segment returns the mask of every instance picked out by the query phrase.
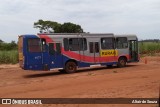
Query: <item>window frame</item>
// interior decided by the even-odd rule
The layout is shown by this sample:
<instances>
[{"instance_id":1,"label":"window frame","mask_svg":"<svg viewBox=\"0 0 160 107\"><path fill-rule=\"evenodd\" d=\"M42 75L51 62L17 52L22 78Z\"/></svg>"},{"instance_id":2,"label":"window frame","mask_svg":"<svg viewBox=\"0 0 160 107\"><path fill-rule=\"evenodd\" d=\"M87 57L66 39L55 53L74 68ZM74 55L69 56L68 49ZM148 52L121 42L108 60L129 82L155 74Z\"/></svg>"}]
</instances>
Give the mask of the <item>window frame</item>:
<instances>
[{"instance_id":1,"label":"window frame","mask_svg":"<svg viewBox=\"0 0 160 107\"><path fill-rule=\"evenodd\" d=\"M115 49L115 38L113 37L104 37L100 39L101 41L100 40L101 44L101 49L104 50L108 50ZM112 48L107 48L109 47L104 48L103 45L102 41L105 39L112 39Z\"/></svg>"},{"instance_id":2,"label":"window frame","mask_svg":"<svg viewBox=\"0 0 160 107\"><path fill-rule=\"evenodd\" d=\"M63 39L64 49L66 51L86 51L87 49L87 39L85 38L65 38ZM77 41L75 42L74 40L74 43L75 43L77 44L74 44L73 43L73 39L77 39ZM73 47L75 48L71 47L74 46L77 45L77 48ZM72 45L70 41L72 40ZM80 42L81 42L81 43L80 44Z\"/></svg>"},{"instance_id":3,"label":"window frame","mask_svg":"<svg viewBox=\"0 0 160 107\"><path fill-rule=\"evenodd\" d=\"M55 43L56 49L57 50L55 50L57 54L61 54L61 43L57 43L59 42Z\"/></svg>"},{"instance_id":4,"label":"window frame","mask_svg":"<svg viewBox=\"0 0 160 107\"><path fill-rule=\"evenodd\" d=\"M129 45L128 42L128 38L126 37L116 37L116 48L119 49L127 49ZM125 38L126 40L124 43L124 40L120 42L122 46L123 47L117 47L119 46L118 43L118 38ZM124 44L125 43L128 45L126 47Z\"/></svg>"},{"instance_id":5,"label":"window frame","mask_svg":"<svg viewBox=\"0 0 160 107\"><path fill-rule=\"evenodd\" d=\"M89 51L90 53L94 53L94 42L89 42Z\"/></svg>"},{"instance_id":6,"label":"window frame","mask_svg":"<svg viewBox=\"0 0 160 107\"><path fill-rule=\"evenodd\" d=\"M64 38L63 41L64 49L65 51L69 51L69 39L68 38Z\"/></svg>"},{"instance_id":7,"label":"window frame","mask_svg":"<svg viewBox=\"0 0 160 107\"><path fill-rule=\"evenodd\" d=\"M41 40L41 44L42 52L46 52L48 50L46 49L47 43L45 38L44 38L39 39ZM43 45L43 43L44 43L44 44Z\"/></svg>"},{"instance_id":8,"label":"window frame","mask_svg":"<svg viewBox=\"0 0 160 107\"><path fill-rule=\"evenodd\" d=\"M38 53L43 52L42 47L41 39L39 38L28 38L27 41L27 51L30 53ZM31 40L39 40L39 45L34 45L28 42ZM39 46L39 50L35 51L32 51L30 50L31 46L34 47L38 46L37 47Z\"/></svg>"},{"instance_id":9,"label":"window frame","mask_svg":"<svg viewBox=\"0 0 160 107\"><path fill-rule=\"evenodd\" d=\"M87 39L86 38L79 38L79 43L80 43L79 48L80 48L80 51L86 51L87 50ZM82 40L81 42L82 42L82 45L81 45L80 40ZM82 47L81 47L82 46Z\"/></svg>"},{"instance_id":10,"label":"window frame","mask_svg":"<svg viewBox=\"0 0 160 107\"><path fill-rule=\"evenodd\" d=\"M89 42L89 53L99 53L100 51L100 49L99 42Z\"/></svg>"},{"instance_id":11,"label":"window frame","mask_svg":"<svg viewBox=\"0 0 160 107\"><path fill-rule=\"evenodd\" d=\"M51 43L48 43L48 50L50 55L55 55L55 44L51 42ZM51 44L53 44L51 45ZM51 46L52 46L52 47Z\"/></svg>"}]
</instances>

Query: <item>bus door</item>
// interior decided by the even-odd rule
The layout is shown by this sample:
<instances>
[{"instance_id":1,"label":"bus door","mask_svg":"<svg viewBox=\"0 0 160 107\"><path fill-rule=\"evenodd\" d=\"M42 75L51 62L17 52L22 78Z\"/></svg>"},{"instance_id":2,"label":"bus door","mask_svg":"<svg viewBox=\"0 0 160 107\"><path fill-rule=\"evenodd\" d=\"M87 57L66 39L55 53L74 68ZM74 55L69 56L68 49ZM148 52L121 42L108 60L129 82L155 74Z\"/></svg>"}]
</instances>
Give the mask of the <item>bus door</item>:
<instances>
[{"instance_id":1,"label":"bus door","mask_svg":"<svg viewBox=\"0 0 160 107\"><path fill-rule=\"evenodd\" d=\"M101 57L102 61L107 63L108 62L115 62L116 60L117 55L118 53L116 49L115 51L115 38L113 37L105 37L101 38Z\"/></svg>"},{"instance_id":2,"label":"bus door","mask_svg":"<svg viewBox=\"0 0 160 107\"><path fill-rule=\"evenodd\" d=\"M90 57L93 57L91 58L92 62L97 63L99 63L99 53L100 55L99 50L100 52L99 47L99 42L89 42L89 49Z\"/></svg>"},{"instance_id":3,"label":"bus door","mask_svg":"<svg viewBox=\"0 0 160 107\"><path fill-rule=\"evenodd\" d=\"M129 49L130 61L138 61L138 44L137 40L130 40L129 42L130 46L129 44Z\"/></svg>"},{"instance_id":4,"label":"bus door","mask_svg":"<svg viewBox=\"0 0 160 107\"><path fill-rule=\"evenodd\" d=\"M87 42L86 38L79 38L78 43L79 41L79 50L80 60L82 63L85 59L85 55L87 55ZM84 66L84 65L83 64L83 66Z\"/></svg>"},{"instance_id":5,"label":"bus door","mask_svg":"<svg viewBox=\"0 0 160 107\"><path fill-rule=\"evenodd\" d=\"M58 42L51 42L53 43L49 43L49 52L50 58L47 60L50 60L50 67L53 68L62 68L63 64L63 57L61 51L62 43Z\"/></svg>"},{"instance_id":6,"label":"bus door","mask_svg":"<svg viewBox=\"0 0 160 107\"><path fill-rule=\"evenodd\" d=\"M46 40L42 38L41 40L42 48L42 60L43 70L49 70L50 69L49 64L49 59L48 61L49 57L48 51L47 47Z\"/></svg>"}]
</instances>

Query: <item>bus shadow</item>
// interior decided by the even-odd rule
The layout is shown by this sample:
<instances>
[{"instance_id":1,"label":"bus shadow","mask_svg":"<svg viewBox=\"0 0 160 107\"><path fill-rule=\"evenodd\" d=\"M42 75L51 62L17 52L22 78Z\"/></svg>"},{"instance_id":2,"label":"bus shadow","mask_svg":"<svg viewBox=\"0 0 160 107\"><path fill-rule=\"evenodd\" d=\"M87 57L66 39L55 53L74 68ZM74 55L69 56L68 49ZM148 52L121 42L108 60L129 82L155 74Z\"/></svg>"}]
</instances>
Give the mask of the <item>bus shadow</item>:
<instances>
[{"instance_id":1,"label":"bus shadow","mask_svg":"<svg viewBox=\"0 0 160 107\"><path fill-rule=\"evenodd\" d=\"M54 76L67 75L73 75L71 74L62 73L58 71L56 72L50 72L37 74L25 75L22 77L27 78L36 78L41 77ZM122 68L118 68L115 66L111 67L102 67L92 68L88 68L78 69L76 73L90 72L94 71L103 70L107 69L105 70L110 69L120 69ZM126 68L131 67L138 66L140 65L127 65Z\"/></svg>"},{"instance_id":2,"label":"bus shadow","mask_svg":"<svg viewBox=\"0 0 160 107\"><path fill-rule=\"evenodd\" d=\"M49 72L45 73L36 74L26 75L22 76L25 78L35 78L40 77L53 76L57 76L65 73L57 72Z\"/></svg>"},{"instance_id":3,"label":"bus shadow","mask_svg":"<svg viewBox=\"0 0 160 107\"><path fill-rule=\"evenodd\" d=\"M104 70L107 69L105 70L110 69L122 69L117 67L118 66L114 66L112 67L103 67L91 68L81 69L77 70L76 74L77 73L86 72L88 71L89 72L100 70ZM123 68L125 68L137 66L139 65L125 65L127 66Z\"/></svg>"}]
</instances>

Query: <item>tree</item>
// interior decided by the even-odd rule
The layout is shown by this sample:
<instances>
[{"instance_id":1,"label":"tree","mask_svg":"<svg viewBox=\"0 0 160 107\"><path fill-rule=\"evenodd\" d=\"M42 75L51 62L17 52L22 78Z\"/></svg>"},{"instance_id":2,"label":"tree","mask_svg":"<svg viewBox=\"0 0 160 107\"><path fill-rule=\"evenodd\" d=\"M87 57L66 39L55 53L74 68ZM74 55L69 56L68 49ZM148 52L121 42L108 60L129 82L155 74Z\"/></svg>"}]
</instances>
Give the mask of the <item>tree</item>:
<instances>
[{"instance_id":1,"label":"tree","mask_svg":"<svg viewBox=\"0 0 160 107\"><path fill-rule=\"evenodd\" d=\"M7 43L3 42L0 38L0 50L17 50L18 47L15 41L11 41L11 43Z\"/></svg>"},{"instance_id":2,"label":"tree","mask_svg":"<svg viewBox=\"0 0 160 107\"><path fill-rule=\"evenodd\" d=\"M17 49L17 45L15 41L11 41L10 46L12 49Z\"/></svg>"},{"instance_id":3,"label":"tree","mask_svg":"<svg viewBox=\"0 0 160 107\"><path fill-rule=\"evenodd\" d=\"M61 25L59 23L51 21L44 21L40 19L41 20L37 20L39 21L34 23L34 28L37 28L41 30L39 31L44 33L45 32L51 33L55 31L53 30L55 30Z\"/></svg>"},{"instance_id":4,"label":"tree","mask_svg":"<svg viewBox=\"0 0 160 107\"><path fill-rule=\"evenodd\" d=\"M65 23L61 25L61 32L64 33L82 33L83 31L83 30L80 25L78 25L68 22L69 23Z\"/></svg>"},{"instance_id":5,"label":"tree","mask_svg":"<svg viewBox=\"0 0 160 107\"><path fill-rule=\"evenodd\" d=\"M52 32L57 33L82 33L83 31L83 30L80 25L78 25L68 22L63 24L57 23L59 22L49 21L44 21L41 19L39 20L37 20L39 21L34 23L34 28L38 28L40 31L40 33L46 33L44 32L50 33L54 33Z\"/></svg>"}]
</instances>

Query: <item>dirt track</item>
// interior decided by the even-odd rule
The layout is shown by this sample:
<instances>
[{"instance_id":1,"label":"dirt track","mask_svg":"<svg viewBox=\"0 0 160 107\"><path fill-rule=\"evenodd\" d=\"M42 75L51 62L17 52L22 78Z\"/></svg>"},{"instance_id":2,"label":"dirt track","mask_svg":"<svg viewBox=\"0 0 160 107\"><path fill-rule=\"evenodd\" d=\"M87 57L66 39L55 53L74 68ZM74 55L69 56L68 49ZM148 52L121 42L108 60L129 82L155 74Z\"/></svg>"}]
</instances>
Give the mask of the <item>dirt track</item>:
<instances>
[{"instance_id":1,"label":"dirt track","mask_svg":"<svg viewBox=\"0 0 160 107\"><path fill-rule=\"evenodd\" d=\"M142 62L129 64L124 68L108 68L104 67L92 69L79 70L77 73L71 74L62 74L57 71L53 71L45 72L47 71L38 72L28 71L24 71L17 66L19 65L0 65L0 97L3 98L10 98L8 97L17 98L69 98L67 97L74 98L117 98L121 97L126 98L158 98L159 96L160 71L160 57L147 57L148 64L144 64L144 59L140 60ZM140 105L140 107L144 107L146 106L153 107L157 107L154 105ZM105 106L107 105L91 105L97 107ZM121 105L126 107L131 106L136 106L134 105ZM110 105L112 107L114 107L118 105ZM55 105L59 107L62 105ZM89 107L90 105L85 105ZM47 105L50 106L52 105Z\"/></svg>"}]
</instances>

